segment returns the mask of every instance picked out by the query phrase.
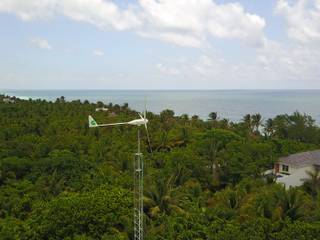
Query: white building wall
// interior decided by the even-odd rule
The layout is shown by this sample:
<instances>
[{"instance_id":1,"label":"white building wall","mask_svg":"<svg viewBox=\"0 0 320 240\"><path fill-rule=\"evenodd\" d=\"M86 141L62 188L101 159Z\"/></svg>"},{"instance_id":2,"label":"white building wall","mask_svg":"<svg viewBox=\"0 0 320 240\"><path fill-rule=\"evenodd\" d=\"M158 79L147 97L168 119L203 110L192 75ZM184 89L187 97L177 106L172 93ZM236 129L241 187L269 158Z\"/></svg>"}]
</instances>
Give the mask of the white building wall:
<instances>
[{"instance_id":1,"label":"white building wall","mask_svg":"<svg viewBox=\"0 0 320 240\"><path fill-rule=\"evenodd\" d=\"M307 171L311 171L313 170L313 166L308 166L300 168L297 169L292 167L292 171L290 171L290 165L289 167L289 171L292 173L289 175L285 175L282 177L276 179L278 180L275 180L279 183L283 183L287 189L288 188L291 186L293 187L297 186L301 186L303 184L304 180L308 178Z\"/></svg>"}]
</instances>

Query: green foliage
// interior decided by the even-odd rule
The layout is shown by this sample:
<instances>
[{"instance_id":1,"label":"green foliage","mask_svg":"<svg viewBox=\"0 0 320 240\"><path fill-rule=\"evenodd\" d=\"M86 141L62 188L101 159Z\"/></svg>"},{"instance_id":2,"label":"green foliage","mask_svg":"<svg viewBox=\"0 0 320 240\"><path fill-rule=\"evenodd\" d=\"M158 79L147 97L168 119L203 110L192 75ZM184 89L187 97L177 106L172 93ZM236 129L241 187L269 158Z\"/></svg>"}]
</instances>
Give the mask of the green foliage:
<instances>
[{"instance_id":1,"label":"green foliage","mask_svg":"<svg viewBox=\"0 0 320 240\"><path fill-rule=\"evenodd\" d=\"M1 176L0 180L2 183L7 179L21 179L30 172L33 165L33 163L30 159L15 157L8 157L0 159Z\"/></svg>"},{"instance_id":2,"label":"green foliage","mask_svg":"<svg viewBox=\"0 0 320 240\"><path fill-rule=\"evenodd\" d=\"M297 113L280 115L263 123L260 113L248 114L238 123L218 118L218 113L212 112L206 122L195 115L191 117L187 115L175 116L174 111L166 109L159 114L148 113L152 155L149 151L146 135L142 132L141 148L144 156L145 170L144 206L145 220L145 239L150 240L176 239L180 240L261 239L271 240L300 239L319 239L320 219L320 189L319 172L309 172L309 178L302 187L287 190L272 181L267 181L262 174L280 157L295 153L320 148L320 130L311 117ZM130 109L128 104L120 105L74 101L68 102L63 96L52 102L37 100L16 100L15 104L6 104L0 101L0 239L8 240L43 239L90 240L128 240L133 238L132 210L133 194L132 163L136 149L136 128L125 126L89 129L87 123L87 116L94 113L97 122L129 121L137 117L137 112ZM109 111L94 112L97 107L107 107Z\"/></svg>"},{"instance_id":3,"label":"green foliage","mask_svg":"<svg viewBox=\"0 0 320 240\"><path fill-rule=\"evenodd\" d=\"M310 143L320 143L320 137L319 132L320 132L319 128L314 125L315 121L309 116L300 114L299 112L295 112L294 114L290 115L286 114L277 116L273 121L274 135L284 139L290 139Z\"/></svg>"},{"instance_id":4,"label":"green foliage","mask_svg":"<svg viewBox=\"0 0 320 240\"><path fill-rule=\"evenodd\" d=\"M226 182L230 182L234 184L238 182L242 179L246 177L257 177L267 169L272 167L272 165L275 160L274 158L271 144L267 143L263 143L250 141L236 141L238 142L233 142L227 145L225 149L221 154L222 158L223 159L221 163L224 174L223 178Z\"/></svg>"},{"instance_id":5,"label":"green foliage","mask_svg":"<svg viewBox=\"0 0 320 240\"><path fill-rule=\"evenodd\" d=\"M286 223L285 227L280 232L273 234L274 238L278 240L293 240L291 239L298 240L302 240L319 239L320 233L320 222L316 222L311 224L306 222L296 221L297 222L290 223Z\"/></svg>"},{"instance_id":6,"label":"green foliage","mask_svg":"<svg viewBox=\"0 0 320 240\"><path fill-rule=\"evenodd\" d=\"M27 221L26 224L31 231L28 234L29 239L63 239L69 236L71 237L83 234L94 239L101 239L103 235L107 235L115 237L125 230L130 229L131 224L129 214L132 206L130 194L126 191L121 189L115 188L101 187L91 192L87 192L80 194L64 194L49 202L38 202L33 212Z\"/></svg>"},{"instance_id":7,"label":"green foliage","mask_svg":"<svg viewBox=\"0 0 320 240\"><path fill-rule=\"evenodd\" d=\"M17 219L10 217L6 217L8 218L0 219L0 239L5 240L14 240L27 239L25 235L26 229L24 225L24 222L18 219Z\"/></svg>"},{"instance_id":8,"label":"green foliage","mask_svg":"<svg viewBox=\"0 0 320 240\"><path fill-rule=\"evenodd\" d=\"M88 160L82 159L77 158L74 153L67 150L59 151L61 150L56 150L49 153L48 157L41 160L34 164L35 167L34 172L37 172L38 175L42 175L49 176L54 175L58 179L64 179L66 185L71 186L76 188L81 186L83 184L80 182L81 173L89 171L91 165Z\"/></svg>"}]
</instances>

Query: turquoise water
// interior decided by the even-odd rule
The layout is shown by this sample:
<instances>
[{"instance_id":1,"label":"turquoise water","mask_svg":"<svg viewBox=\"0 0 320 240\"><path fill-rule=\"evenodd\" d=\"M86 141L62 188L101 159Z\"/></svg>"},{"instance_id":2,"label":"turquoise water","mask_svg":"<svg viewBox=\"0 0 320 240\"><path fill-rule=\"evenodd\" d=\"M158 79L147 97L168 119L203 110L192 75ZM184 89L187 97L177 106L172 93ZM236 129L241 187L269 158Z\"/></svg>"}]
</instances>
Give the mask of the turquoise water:
<instances>
[{"instance_id":1,"label":"turquoise water","mask_svg":"<svg viewBox=\"0 0 320 240\"><path fill-rule=\"evenodd\" d=\"M39 98L53 101L58 97L65 96L67 100L88 100L91 102L101 101L106 103L110 102L120 104L127 102L131 108L142 111L144 107L144 99L147 98L147 104L148 110L158 113L164 109L173 109L177 115L185 113L189 114L190 116L195 114L200 116L201 118L206 119L209 113L214 111L217 112L220 118L227 118L233 121L239 121L246 113L261 113L264 119L285 113L291 113L297 110L310 115L320 123L320 90L206 90L192 90L188 91L182 90L156 90L79 90L2 90L1 92L13 96L36 99Z\"/></svg>"}]
</instances>

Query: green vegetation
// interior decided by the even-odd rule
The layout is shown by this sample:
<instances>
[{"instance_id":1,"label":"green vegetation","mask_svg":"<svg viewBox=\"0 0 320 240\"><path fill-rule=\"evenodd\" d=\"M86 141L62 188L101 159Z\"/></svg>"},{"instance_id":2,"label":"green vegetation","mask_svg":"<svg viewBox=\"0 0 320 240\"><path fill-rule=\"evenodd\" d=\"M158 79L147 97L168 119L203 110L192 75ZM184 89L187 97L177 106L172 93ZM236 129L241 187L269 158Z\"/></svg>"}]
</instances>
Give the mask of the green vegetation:
<instances>
[{"instance_id":1,"label":"green vegetation","mask_svg":"<svg viewBox=\"0 0 320 240\"><path fill-rule=\"evenodd\" d=\"M318 172L312 173L304 186L287 190L269 178L263 176L264 171L271 168L278 157L302 151L320 148L320 130L311 117L296 112L291 115L281 115L263 122L261 114L247 115L237 124L221 118L213 111L206 122L195 116L175 116L172 110L164 110L159 115L148 113L149 124L153 154L149 153L147 139L144 135L142 144L145 161L145 192L144 201L146 240L176 239L180 240L203 239L217 240L246 239L259 240L320 239L320 176ZM95 108L103 106L102 102L94 103L76 101L68 102L62 97L53 102L38 100L18 100L14 103L3 103L0 95L0 240L32 239L121 240L132 239L133 229L132 161L136 150L136 137L137 129L129 126L99 129L88 129L87 116L94 113L97 122L109 122L133 120L138 114L126 105L107 105L109 112L95 112Z\"/></svg>"}]
</instances>

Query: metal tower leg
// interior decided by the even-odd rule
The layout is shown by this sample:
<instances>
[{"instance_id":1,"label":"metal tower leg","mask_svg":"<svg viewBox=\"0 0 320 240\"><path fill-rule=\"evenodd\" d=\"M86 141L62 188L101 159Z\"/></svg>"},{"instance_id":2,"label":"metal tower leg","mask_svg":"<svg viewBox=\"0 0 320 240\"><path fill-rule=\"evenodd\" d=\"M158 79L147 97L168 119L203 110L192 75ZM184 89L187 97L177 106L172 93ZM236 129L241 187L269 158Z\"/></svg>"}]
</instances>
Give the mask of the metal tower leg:
<instances>
[{"instance_id":1,"label":"metal tower leg","mask_svg":"<svg viewBox=\"0 0 320 240\"><path fill-rule=\"evenodd\" d=\"M143 240L143 187L143 158L142 154L140 150L140 129L138 126L138 150L136 154L135 153L134 170L134 240Z\"/></svg>"}]
</instances>

